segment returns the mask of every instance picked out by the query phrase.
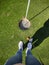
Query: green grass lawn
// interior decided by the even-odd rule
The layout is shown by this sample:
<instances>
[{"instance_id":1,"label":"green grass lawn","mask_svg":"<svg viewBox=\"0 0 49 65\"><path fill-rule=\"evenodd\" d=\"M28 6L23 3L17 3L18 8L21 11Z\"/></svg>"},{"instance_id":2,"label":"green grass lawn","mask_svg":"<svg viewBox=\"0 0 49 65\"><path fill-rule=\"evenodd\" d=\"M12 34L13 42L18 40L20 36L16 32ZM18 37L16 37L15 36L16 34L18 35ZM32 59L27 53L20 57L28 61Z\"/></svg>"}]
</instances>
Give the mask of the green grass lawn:
<instances>
[{"instance_id":1,"label":"green grass lawn","mask_svg":"<svg viewBox=\"0 0 49 65\"><path fill-rule=\"evenodd\" d=\"M44 27L45 22L48 22L49 23L49 19L48 21L49 17L49 0L31 0L30 9L29 8L28 19L30 20L31 24L31 26L28 30L24 31L20 29L18 23L19 25L19 22L22 18L23 16L24 18L27 4L27 0L0 0L0 65L3 65L7 59L14 55L17 51L18 50L18 46L17 46L19 41L22 40L25 42L28 41L26 39L28 35L32 37L32 36L36 36L34 37L38 39L37 40L39 39L38 43L41 45L36 45L38 46L32 49L32 53L40 62L39 55L40 57L44 63L45 65L49 65L49 25L48 27L49 24L48 24L46 25L48 26ZM23 64L25 60L25 49L23 52ZM41 33L40 31L41 29ZM39 32L39 36L38 34ZM42 34L43 32L43 36Z\"/></svg>"}]
</instances>

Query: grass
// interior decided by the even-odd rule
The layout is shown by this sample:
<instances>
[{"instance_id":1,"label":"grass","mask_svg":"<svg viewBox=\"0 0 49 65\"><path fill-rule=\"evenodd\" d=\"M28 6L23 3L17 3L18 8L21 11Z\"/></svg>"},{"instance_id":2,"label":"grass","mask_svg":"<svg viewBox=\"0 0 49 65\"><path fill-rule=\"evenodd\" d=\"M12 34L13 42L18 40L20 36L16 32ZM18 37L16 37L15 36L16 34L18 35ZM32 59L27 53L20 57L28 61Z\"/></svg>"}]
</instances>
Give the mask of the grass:
<instances>
[{"instance_id":1,"label":"grass","mask_svg":"<svg viewBox=\"0 0 49 65\"><path fill-rule=\"evenodd\" d=\"M0 65L3 65L7 59L11 57L12 56L17 52L18 48L17 46L19 41L22 40L25 42L26 42L26 38L28 35L32 37L37 31L38 30L42 27L43 27L45 22L49 19L49 8L48 5L49 7L49 0L40 0L36 1L38 0L34 1L36 0L31 0L30 8L29 11L28 15L28 19L31 19L30 22L31 22L31 26L30 29L26 30L27 31L23 31L19 28L18 24L22 17L26 15L25 14L27 4L27 0L0 0ZM40 57L44 63L45 65L49 65L49 36L46 36L48 37L44 39L39 46L38 46L33 49L32 48L32 53L39 61L39 57L37 56L41 56ZM24 64L25 56L25 49L23 52L23 62ZM48 33L49 35L49 31L48 29ZM34 15L39 14L36 16ZM48 7L47 9L46 7L47 7ZM42 11L43 10L45 11ZM39 13L40 12L42 13Z\"/></svg>"}]
</instances>

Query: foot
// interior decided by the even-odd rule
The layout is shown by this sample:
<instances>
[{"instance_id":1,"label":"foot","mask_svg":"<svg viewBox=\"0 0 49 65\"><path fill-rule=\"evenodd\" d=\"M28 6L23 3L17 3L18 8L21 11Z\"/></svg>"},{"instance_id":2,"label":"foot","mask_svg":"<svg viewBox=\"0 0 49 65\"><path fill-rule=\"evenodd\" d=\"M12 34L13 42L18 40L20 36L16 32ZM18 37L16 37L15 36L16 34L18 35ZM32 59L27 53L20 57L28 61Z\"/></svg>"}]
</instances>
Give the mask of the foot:
<instances>
[{"instance_id":1,"label":"foot","mask_svg":"<svg viewBox=\"0 0 49 65\"><path fill-rule=\"evenodd\" d=\"M19 49L22 49L23 51L23 41L20 41L18 45Z\"/></svg>"},{"instance_id":2,"label":"foot","mask_svg":"<svg viewBox=\"0 0 49 65\"><path fill-rule=\"evenodd\" d=\"M29 42L27 46L26 53L27 55L28 50L31 50L32 48L32 44Z\"/></svg>"}]
</instances>

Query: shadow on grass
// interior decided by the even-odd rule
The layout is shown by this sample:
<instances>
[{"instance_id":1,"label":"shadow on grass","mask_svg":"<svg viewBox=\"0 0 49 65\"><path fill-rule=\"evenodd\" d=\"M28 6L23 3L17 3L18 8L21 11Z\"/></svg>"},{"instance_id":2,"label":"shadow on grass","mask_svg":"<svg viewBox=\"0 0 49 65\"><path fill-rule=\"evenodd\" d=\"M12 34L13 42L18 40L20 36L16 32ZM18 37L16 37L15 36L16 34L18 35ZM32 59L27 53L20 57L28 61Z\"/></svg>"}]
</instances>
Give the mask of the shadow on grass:
<instances>
[{"instance_id":1,"label":"shadow on grass","mask_svg":"<svg viewBox=\"0 0 49 65\"><path fill-rule=\"evenodd\" d=\"M47 7L34 16L28 20L30 20L30 21L39 15L43 12L48 8L49 8L49 6L47 6Z\"/></svg>"},{"instance_id":2,"label":"shadow on grass","mask_svg":"<svg viewBox=\"0 0 49 65\"><path fill-rule=\"evenodd\" d=\"M32 37L33 39L33 45L32 43L33 47L32 45L33 48L32 49L40 45L43 41L45 39L48 37L49 37L49 19L43 24L45 25L38 30L36 32ZM27 47L28 41L24 44L24 49Z\"/></svg>"}]
</instances>

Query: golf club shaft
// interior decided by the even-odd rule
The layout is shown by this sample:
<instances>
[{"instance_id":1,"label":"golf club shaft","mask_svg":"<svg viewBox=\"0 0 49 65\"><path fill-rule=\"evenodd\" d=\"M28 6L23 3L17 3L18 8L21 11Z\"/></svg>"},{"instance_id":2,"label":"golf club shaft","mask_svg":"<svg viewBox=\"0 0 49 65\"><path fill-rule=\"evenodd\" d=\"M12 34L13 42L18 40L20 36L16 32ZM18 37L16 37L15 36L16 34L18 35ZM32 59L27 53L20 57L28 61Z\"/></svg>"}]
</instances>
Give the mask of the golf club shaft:
<instances>
[{"instance_id":1,"label":"golf club shaft","mask_svg":"<svg viewBox=\"0 0 49 65\"><path fill-rule=\"evenodd\" d=\"M29 8L30 2L30 0L28 0L28 3L26 11L26 16L25 17L27 18Z\"/></svg>"}]
</instances>

